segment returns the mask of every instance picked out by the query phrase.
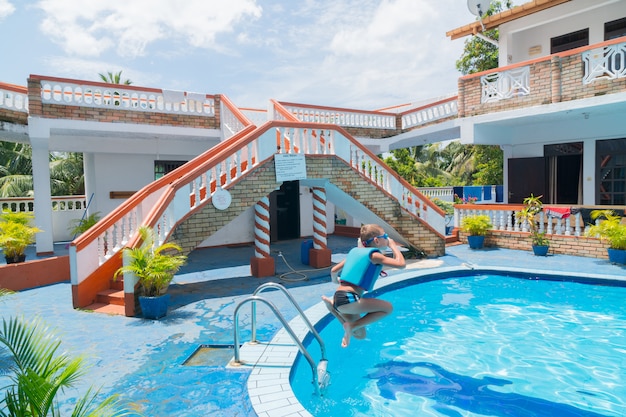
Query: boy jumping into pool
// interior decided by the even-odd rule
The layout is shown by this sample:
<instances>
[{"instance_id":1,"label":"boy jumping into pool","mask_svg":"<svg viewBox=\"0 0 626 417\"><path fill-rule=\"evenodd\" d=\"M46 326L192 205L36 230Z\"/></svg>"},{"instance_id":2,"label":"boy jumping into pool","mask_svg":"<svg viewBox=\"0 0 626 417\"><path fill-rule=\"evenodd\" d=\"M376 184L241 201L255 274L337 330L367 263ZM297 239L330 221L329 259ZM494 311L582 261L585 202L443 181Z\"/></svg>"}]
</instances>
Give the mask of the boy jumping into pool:
<instances>
[{"instance_id":1,"label":"boy jumping into pool","mask_svg":"<svg viewBox=\"0 0 626 417\"><path fill-rule=\"evenodd\" d=\"M360 232L360 237L363 247L352 248L345 259L331 268L331 277L339 284L332 301L327 297L322 297L330 311L343 323L344 333L341 345L347 347L353 334L357 338L361 339L365 337L365 326L383 318L392 312L393 308L389 302L373 298L362 298L363 293L372 289L384 266L399 268L405 267L405 260L395 242L386 234L381 226L374 224L362 225ZM382 252L388 247L392 252L392 257L385 256Z\"/></svg>"}]
</instances>

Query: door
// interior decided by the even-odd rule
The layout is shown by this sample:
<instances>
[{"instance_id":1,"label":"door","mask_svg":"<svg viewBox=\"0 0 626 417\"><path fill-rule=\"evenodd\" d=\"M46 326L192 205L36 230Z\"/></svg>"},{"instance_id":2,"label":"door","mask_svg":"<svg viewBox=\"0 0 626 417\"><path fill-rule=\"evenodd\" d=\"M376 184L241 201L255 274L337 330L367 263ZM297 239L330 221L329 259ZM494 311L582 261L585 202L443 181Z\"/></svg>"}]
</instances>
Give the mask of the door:
<instances>
[{"instance_id":1,"label":"door","mask_svg":"<svg viewBox=\"0 0 626 417\"><path fill-rule=\"evenodd\" d=\"M270 195L270 242L282 240L296 239L300 237L300 214L299 203L300 199L299 192L299 181L285 181L278 190L273 191Z\"/></svg>"},{"instance_id":2,"label":"door","mask_svg":"<svg viewBox=\"0 0 626 417\"><path fill-rule=\"evenodd\" d=\"M532 194L535 196L546 196L546 159L543 157L532 157L530 158L519 158L509 159L508 164L508 179L509 197L508 202L514 204L521 204L525 198Z\"/></svg>"}]
</instances>

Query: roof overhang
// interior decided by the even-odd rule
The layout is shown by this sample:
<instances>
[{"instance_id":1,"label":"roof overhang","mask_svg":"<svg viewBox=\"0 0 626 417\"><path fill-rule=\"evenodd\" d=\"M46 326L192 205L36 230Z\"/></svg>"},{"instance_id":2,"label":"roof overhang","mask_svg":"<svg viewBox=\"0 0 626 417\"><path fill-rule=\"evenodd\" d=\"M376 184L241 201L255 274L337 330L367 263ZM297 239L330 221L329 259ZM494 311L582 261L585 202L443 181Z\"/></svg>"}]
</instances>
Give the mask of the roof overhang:
<instances>
[{"instance_id":1,"label":"roof overhang","mask_svg":"<svg viewBox=\"0 0 626 417\"><path fill-rule=\"evenodd\" d=\"M530 15L555 6L571 1L572 0L535 0L490 16L486 16L482 19L466 25L446 32L446 36L449 36L453 40L481 32L499 27L502 24Z\"/></svg>"}]
</instances>

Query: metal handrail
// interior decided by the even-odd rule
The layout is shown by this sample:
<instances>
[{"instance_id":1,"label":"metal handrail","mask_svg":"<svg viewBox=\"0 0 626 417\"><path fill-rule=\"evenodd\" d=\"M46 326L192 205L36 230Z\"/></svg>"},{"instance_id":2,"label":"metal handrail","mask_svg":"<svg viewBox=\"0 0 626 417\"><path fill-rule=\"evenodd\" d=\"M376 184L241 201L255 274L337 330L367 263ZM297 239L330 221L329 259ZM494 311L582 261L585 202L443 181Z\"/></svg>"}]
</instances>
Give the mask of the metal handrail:
<instances>
[{"instance_id":1,"label":"metal handrail","mask_svg":"<svg viewBox=\"0 0 626 417\"><path fill-rule=\"evenodd\" d=\"M235 309L234 314L234 358L233 362L237 364L241 364L240 357L239 328L239 320L238 322L239 311L242 306L249 302L262 302L268 306L272 310L292 339L298 346L300 351L306 359L311 367L313 378L313 384L318 395L320 392L317 369L315 362L291 328L284 317L279 311L274 304L262 297L254 295L252 295L240 302Z\"/></svg>"},{"instance_id":2,"label":"metal handrail","mask_svg":"<svg viewBox=\"0 0 626 417\"><path fill-rule=\"evenodd\" d=\"M269 282L259 286L251 295L255 296L267 290L272 288L280 290L289 300L297 310L310 331L319 343L320 347L322 360L326 360L325 346L323 340L312 324L308 319L303 311L292 296L283 285L277 283ZM256 341L256 303L252 303L251 331L252 331L251 337L252 341Z\"/></svg>"}]
</instances>

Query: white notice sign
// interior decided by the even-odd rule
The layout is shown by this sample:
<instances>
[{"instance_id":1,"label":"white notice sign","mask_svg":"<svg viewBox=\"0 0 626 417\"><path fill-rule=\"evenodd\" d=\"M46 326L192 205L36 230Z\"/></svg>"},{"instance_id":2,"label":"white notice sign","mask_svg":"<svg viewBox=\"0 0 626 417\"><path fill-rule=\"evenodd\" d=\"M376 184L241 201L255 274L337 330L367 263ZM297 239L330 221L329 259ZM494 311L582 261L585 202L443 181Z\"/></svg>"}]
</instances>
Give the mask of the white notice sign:
<instances>
[{"instance_id":1,"label":"white notice sign","mask_svg":"<svg viewBox=\"0 0 626 417\"><path fill-rule=\"evenodd\" d=\"M296 180L302 180L307 178L306 169L306 163L304 154L275 154L275 163L276 181L280 182Z\"/></svg>"}]
</instances>

